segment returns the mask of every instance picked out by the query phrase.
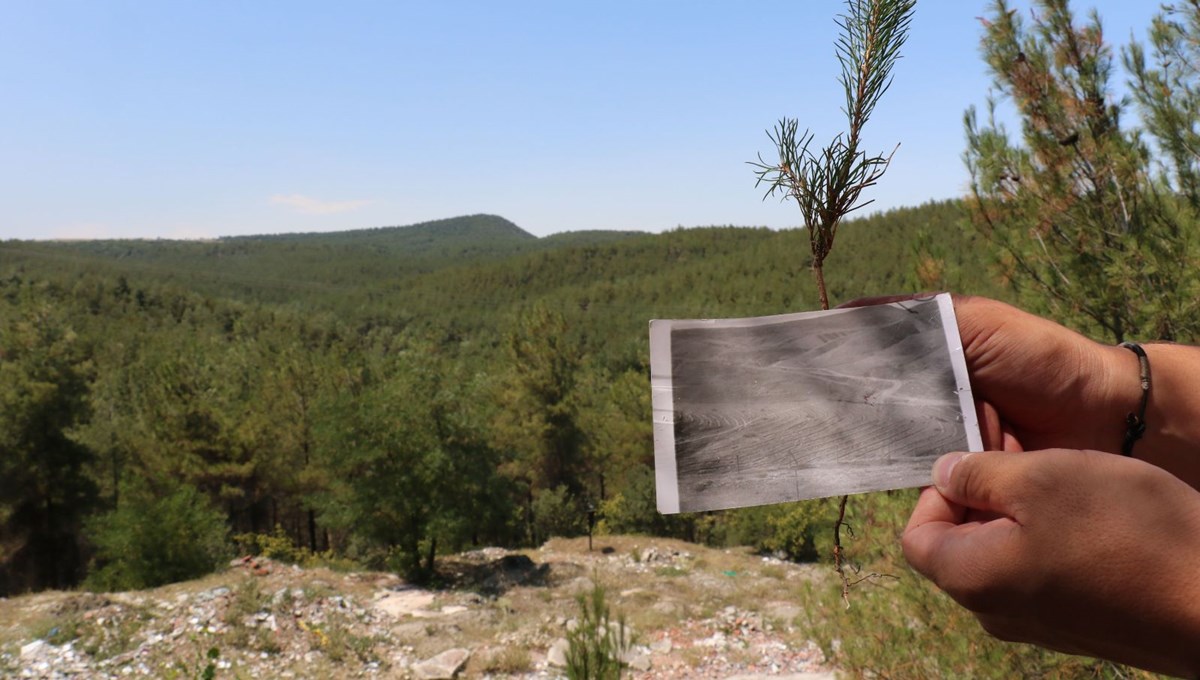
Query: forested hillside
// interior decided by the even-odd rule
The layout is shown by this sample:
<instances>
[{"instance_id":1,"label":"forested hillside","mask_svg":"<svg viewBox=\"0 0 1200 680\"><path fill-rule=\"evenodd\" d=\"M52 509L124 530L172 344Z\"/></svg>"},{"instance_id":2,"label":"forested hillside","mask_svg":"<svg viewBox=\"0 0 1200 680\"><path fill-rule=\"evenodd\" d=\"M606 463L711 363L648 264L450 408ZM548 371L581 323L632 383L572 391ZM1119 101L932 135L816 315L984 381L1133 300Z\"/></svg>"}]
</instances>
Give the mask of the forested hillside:
<instances>
[{"instance_id":1,"label":"forested hillside","mask_svg":"<svg viewBox=\"0 0 1200 680\"><path fill-rule=\"evenodd\" d=\"M101 587L138 587L202 572L225 554L227 534L280 532L298 545L416 574L430 574L437 552L480 543L520 545L584 530L585 506L595 504L612 530L646 530L717 541L733 540L721 518L661 518L653 512L646 324L649 318L770 314L814 307L802 231L723 227L678 230L658 235L590 233L536 239L500 217L475 216L410 227L312 235L248 237L205 242L137 241L0 244L3 442L10 454L3 461L3 590L72 585L84 577ZM886 213L850 223L829 267L835 299L940 286L996 293L957 202Z\"/></svg>"},{"instance_id":2,"label":"forested hillside","mask_svg":"<svg viewBox=\"0 0 1200 680\"><path fill-rule=\"evenodd\" d=\"M626 232L585 232L538 239L505 219L489 215L474 215L413 225L330 233L289 234L225 238L201 241L127 240L6 243L5 255L40 261L45 266L139 276L218 297L233 297L262 302L297 302L353 309L344 297L376 282L414 276L448 266L478 263L572 243L583 245L601 243L630 235Z\"/></svg>"}]
</instances>

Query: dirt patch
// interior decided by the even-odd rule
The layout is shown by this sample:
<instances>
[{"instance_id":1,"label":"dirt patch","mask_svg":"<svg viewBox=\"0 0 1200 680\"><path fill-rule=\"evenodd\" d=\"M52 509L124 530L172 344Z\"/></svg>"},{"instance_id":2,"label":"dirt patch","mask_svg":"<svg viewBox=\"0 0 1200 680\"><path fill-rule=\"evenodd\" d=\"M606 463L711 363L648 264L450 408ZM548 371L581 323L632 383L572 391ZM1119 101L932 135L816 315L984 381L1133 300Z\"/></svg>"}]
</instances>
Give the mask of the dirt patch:
<instances>
[{"instance_id":1,"label":"dirt patch","mask_svg":"<svg viewBox=\"0 0 1200 680\"><path fill-rule=\"evenodd\" d=\"M822 654L797 626L808 582L827 578L811 567L668 540L633 537L601 537L589 552L586 539L553 540L537 550L512 551L490 548L445 558L441 588L419 588L391 574L369 572L339 573L260 561L238 565L204 579L136 593L43 593L0 601L0 676L100 678L105 677L197 677L211 664L218 677L409 677L439 666L430 660L462 662L461 676L536 677L561 674L550 658L578 617L577 597L600 585L614 613L624 618L634 637L629 678L761 676L826 671Z\"/></svg>"}]
</instances>

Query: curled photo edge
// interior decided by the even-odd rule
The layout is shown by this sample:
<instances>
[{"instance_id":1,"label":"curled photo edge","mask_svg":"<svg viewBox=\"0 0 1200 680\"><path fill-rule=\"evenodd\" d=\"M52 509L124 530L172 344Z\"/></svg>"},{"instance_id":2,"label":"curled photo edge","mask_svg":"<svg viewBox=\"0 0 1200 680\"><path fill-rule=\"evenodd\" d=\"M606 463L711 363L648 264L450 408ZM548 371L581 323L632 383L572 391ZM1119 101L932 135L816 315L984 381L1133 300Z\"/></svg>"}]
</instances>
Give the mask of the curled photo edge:
<instances>
[{"instance_id":1,"label":"curled photo edge","mask_svg":"<svg viewBox=\"0 0 1200 680\"><path fill-rule=\"evenodd\" d=\"M653 423L656 499L658 511L663 514L678 514L680 510L674 435L674 407L671 365L671 340L672 322L668 320L650 320L650 363Z\"/></svg>"},{"instance_id":2,"label":"curled photo edge","mask_svg":"<svg viewBox=\"0 0 1200 680\"><path fill-rule=\"evenodd\" d=\"M952 296L948 293L939 293L937 297L940 312L955 379L969 452L983 452L983 445L961 338L954 309Z\"/></svg>"}]
</instances>

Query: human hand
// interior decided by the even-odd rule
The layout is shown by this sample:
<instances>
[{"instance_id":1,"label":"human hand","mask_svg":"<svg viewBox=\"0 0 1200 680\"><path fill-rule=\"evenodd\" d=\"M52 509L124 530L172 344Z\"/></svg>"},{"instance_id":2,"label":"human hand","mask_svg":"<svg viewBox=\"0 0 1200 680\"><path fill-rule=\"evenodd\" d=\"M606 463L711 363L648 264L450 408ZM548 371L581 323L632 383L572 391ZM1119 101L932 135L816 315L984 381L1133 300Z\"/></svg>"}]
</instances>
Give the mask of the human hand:
<instances>
[{"instance_id":1,"label":"human hand","mask_svg":"<svg viewBox=\"0 0 1200 680\"><path fill-rule=\"evenodd\" d=\"M1200 493L1169 473L1138 460L1091 451L1052 450L1013 455L994 453L950 454L939 459L933 472L936 485L923 491L902 540L905 557L917 569L975 615L988 632L1004 640L1029 642L1060 651L1100 657L1160 672L1192 677L1200 672L1200 573L1194 568L1200 558ZM972 521L983 514L994 519Z\"/></svg>"},{"instance_id":2,"label":"human hand","mask_svg":"<svg viewBox=\"0 0 1200 680\"><path fill-rule=\"evenodd\" d=\"M1054 448L1088 449L1118 453L1125 433L1125 415L1134 409L1140 394L1136 384L1138 373L1136 357L1125 349L1099 344L1061 325L988 298L954 295L954 306L985 446L990 449L1012 451ZM843 306L861 306L913 299L912 295L856 299Z\"/></svg>"},{"instance_id":3,"label":"human hand","mask_svg":"<svg viewBox=\"0 0 1200 680\"><path fill-rule=\"evenodd\" d=\"M1086 449L1118 453L1126 431L1125 415L1133 410L1140 393L1135 383L1139 374L1135 355L1120 347L1102 345L1060 325L997 301L979 297L955 296L955 310L975 397L981 404L981 424L989 441L999 441L1001 450L1029 450L1055 448Z\"/></svg>"}]
</instances>

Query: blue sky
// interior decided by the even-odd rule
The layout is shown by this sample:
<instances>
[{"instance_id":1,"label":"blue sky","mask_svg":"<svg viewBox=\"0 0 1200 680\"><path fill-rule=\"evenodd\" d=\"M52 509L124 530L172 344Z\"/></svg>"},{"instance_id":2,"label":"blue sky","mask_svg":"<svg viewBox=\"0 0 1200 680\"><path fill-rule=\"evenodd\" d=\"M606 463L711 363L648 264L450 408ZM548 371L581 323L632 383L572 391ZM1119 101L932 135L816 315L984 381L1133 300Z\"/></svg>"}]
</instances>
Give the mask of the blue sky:
<instances>
[{"instance_id":1,"label":"blue sky","mask_svg":"<svg viewBox=\"0 0 1200 680\"><path fill-rule=\"evenodd\" d=\"M0 238L192 238L401 225L477 212L500 214L536 235L582 229L664 229L718 224L796 226L795 207L762 198L746 161L771 151L765 132L780 116L796 117L822 140L841 130L833 17L845 8L840 0L685 2L681 0L354 2L27 1L5 3L0 17ZM869 196L884 210L964 193L962 113L986 100L988 81L977 49L985 3L974 0L919 0L913 28L893 85L866 132L867 149L881 151L901 143L889 173ZM1141 38L1158 3L1107 0L1075 7L1098 7L1111 40L1123 44L1133 30Z\"/></svg>"}]
</instances>

